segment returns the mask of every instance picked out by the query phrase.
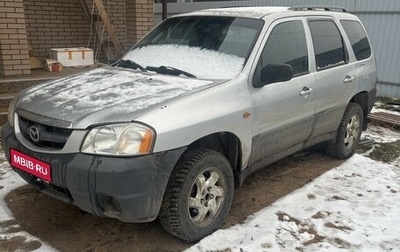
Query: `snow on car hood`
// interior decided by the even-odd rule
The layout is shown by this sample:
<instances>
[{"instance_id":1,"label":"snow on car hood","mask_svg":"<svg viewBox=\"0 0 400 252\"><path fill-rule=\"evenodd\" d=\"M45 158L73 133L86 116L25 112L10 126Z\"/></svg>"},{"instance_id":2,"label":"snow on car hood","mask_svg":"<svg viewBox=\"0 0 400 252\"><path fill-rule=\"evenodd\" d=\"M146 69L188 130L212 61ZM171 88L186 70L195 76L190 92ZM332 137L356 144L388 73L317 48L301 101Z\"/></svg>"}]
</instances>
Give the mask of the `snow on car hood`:
<instances>
[{"instance_id":1,"label":"snow on car hood","mask_svg":"<svg viewBox=\"0 0 400 252\"><path fill-rule=\"evenodd\" d=\"M152 75L138 72L127 69L109 67L105 67L89 71L82 74L48 82L34 87L24 91L19 95L20 99L16 104L16 108L21 108L29 112L58 120L66 121L71 123L71 127L78 128L85 128L90 125L98 123L133 120L133 115L138 112L153 105L158 104L185 93L213 83L212 81L203 80L164 75Z\"/></svg>"}]
</instances>

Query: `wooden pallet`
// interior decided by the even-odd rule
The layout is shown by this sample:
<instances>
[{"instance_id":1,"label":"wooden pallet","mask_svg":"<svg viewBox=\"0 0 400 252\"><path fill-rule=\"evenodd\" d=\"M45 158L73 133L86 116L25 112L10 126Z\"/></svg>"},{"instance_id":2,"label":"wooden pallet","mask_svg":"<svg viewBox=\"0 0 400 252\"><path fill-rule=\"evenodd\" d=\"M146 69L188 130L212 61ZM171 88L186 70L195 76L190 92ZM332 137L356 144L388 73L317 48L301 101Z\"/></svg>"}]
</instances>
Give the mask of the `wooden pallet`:
<instances>
[{"instance_id":1,"label":"wooden pallet","mask_svg":"<svg viewBox=\"0 0 400 252\"><path fill-rule=\"evenodd\" d=\"M368 119L372 122L377 122L375 123L390 125L396 127L400 127L400 115L393 114L382 112L376 112L378 113L373 113L369 114Z\"/></svg>"}]
</instances>

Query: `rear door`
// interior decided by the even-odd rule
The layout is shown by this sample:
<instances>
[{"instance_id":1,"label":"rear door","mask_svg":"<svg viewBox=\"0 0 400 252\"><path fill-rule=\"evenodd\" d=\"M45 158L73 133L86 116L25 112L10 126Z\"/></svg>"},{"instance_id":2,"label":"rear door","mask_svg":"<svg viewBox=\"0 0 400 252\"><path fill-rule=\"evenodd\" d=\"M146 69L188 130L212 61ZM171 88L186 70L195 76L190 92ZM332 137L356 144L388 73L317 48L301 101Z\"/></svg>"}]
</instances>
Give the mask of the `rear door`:
<instances>
[{"instance_id":1,"label":"rear door","mask_svg":"<svg viewBox=\"0 0 400 252\"><path fill-rule=\"evenodd\" d=\"M252 85L250 88L250 93L252 98L253 116L253 136L250 164L254 163L268 157L279 158L300 149L300 144L310 136L312 130L314 107L312 99L312 91L314 83L314 76L310 74L309 67L309 48L306 41L306 31L304 28L304 20L301 18L291 18L289 19L283 19L273 23L270 27L267 37L252 78ZM270 64L288 64L292 66L294 71L294 77L290 81L271 83L259 88L255 88L261 81L261 69Z\"/></svg>"},{"instance_id":2,"label":"rear door","mask_svg":"<svg viewBox=\"0 0 400 252\"><path fill-rule=\"evenodd\" d=\"M315 59L315 88L313 93L313 97L315 104L315 123L312 137L317 137L327 133L336 131L343 115L345 109L350 98L353 94L359 78L359 71L353 59L349 59L349 50L351 50L346 43L340 27L333 18L321 17L312 17L307 20L312 40L313 48L313 56Z\"/></svg>"},{"instance_id":3,"label":"rear door","mask_svg":"<svg viewBox=\"0 0 400 252\"><path fill-rule=\"evenodd\" d=\"M374 90L376 91L376 80L377 76L375 59L373 55L369 41L365 30L359 20L353 19L347 19L339 21L344 29L347 36L352 49L350 53L350 58L354 57L357 62L355 64L357 69L360 76L359 78L357 92L364 91L370 91L371 97L369 97L369 109L372 109L372 106L375 99L375 95Z\"/></svg>"}]
</instances>

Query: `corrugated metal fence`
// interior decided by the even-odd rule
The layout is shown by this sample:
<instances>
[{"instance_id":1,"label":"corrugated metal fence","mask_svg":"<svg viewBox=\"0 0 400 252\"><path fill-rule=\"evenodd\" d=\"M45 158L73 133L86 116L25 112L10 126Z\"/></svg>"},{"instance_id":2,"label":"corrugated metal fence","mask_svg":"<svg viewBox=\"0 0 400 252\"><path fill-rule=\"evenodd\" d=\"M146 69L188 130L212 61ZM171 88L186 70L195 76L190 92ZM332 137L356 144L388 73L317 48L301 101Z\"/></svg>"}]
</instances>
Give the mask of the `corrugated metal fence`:
<instances>
[{"instance_id":1,"label":"corrugated metal fence","mask_svg":"<svg viewBox=\"0 0 400 252\"><path fill-rule=\"evenodd\" d=\"M368 31L375 54L377 59L379 84L378 85L378 95L383 97L400 98L400 0L385 0L381 1L375 0L328 0L324 1L318 0L250 0L246 1L227 1L207 2L185 3L168 3L168 16L192 11L202 9L232 6L284 6L307 5L313 5L342 6L350 12L356 14L362 21ZM161 22L161 4L155 4L155 23Z\"/></svg>"}]
</instances>

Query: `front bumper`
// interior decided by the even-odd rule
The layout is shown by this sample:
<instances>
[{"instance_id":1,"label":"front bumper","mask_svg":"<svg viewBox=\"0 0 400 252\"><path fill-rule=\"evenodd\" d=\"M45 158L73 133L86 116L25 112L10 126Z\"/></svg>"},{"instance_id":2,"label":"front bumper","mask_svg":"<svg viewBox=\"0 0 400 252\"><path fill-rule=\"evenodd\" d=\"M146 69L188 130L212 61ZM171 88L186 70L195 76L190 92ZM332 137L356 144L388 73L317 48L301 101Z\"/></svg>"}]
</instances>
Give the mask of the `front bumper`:
<instances>
[{"instance_id":1,"label":"front bumper","mask_svg":"<svg viewBox=\"0 0 400 252\"><path fill-rule=\"evenodd\" d=\"M18 141L10 125L6 123L2 128L1 135L6 158L10 163L10 148L17 150L51 165L52 173L52 183L44 182L25 172L13 167L16 172L31 185L44 193L67 202L74 204L83 210L96 215L114 218L127 222L146 222L154 220L158 214L169 177L177 161L186 148L182 148L170 151L137 157L109 157L84 154L80 153L68 154L53 154L34 152L27 148Z\"/></svg>"}]
</instances>

